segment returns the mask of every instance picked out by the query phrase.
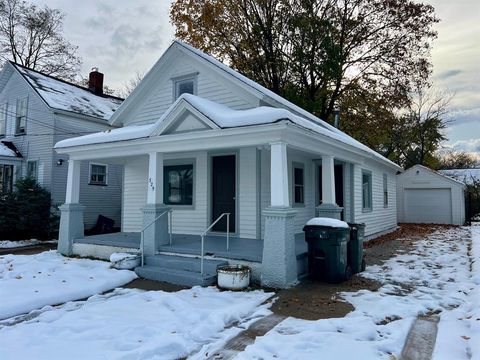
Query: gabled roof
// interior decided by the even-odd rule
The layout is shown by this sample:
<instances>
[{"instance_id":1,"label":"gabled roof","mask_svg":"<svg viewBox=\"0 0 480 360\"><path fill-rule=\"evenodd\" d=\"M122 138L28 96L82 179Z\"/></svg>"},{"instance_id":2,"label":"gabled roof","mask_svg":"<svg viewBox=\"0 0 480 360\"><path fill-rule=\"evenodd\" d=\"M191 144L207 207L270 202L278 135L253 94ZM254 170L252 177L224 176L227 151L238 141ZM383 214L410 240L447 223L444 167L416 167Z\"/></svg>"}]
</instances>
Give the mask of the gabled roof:
<instances>
[{"instance_id":1,"label":"gabled roof","mask_svg":"<svg viewBox=\"0 0 480 360\"><path fill-rule=\"evenodd\" d=\"M11 141L0 141L0 157L21 158L22 158L22 156L20 152Z\"/></svg>"},{"instance_id":2,"label":"gabled roof","mask_svg":"<svg viewBox=\"0 0 480 360\"><path fill-rule=\"evenodd\" d=\"M431 173L432 174L443 179L456 184L459 185L459 184L465 187L464 183L453 178L445 175L437 171L425 166L418 164L417 164L413 166L404 171L401 175L400 173L399 176L412 172L416 170L420 170Z\"/></svg>"},{"instance_id":3,"label":"gabled roof","mask_svg":"<svg viewBox=\"0 0 480 360\"><path fill-rule=\"evenodd\" d=\"M113 113L121 104L124 99L108 95L98 95L94 94L86 88L65 81L42 73L25 67L10 61L9 62L38 94L50 108L93 117L104 120L109 120Z\"/></svg>"},{"instance_id":4,"label":"gabled roof","mask_svg":"<svg viewBox=\"0 0 480 360\"><path fill-rule=\"evenodd\" d=\"M180 41L175 40L146 75L141 82L113 115L110 121L111 125L115 125L124 111L131 106L142 93L146 91L147 87L155 73L159 72L174 49L178 49L188 56L194 57L222 75L227 76L234 82L260 100L272 105L272 107L262 107L246 110L238 111L224 107L221 110L222 105L211 102L216 110L217 121L220 114L228 109L231 116L233 111L237 116L230 118L228 127L233 127L246 126L241 122L235 122L240 117L245 117L246 112L253 114L256 112L262 112L268 109L269 115L279 116L280 113L284 118L301 125L301 126L330 137L361 150L390 165L400 169L398 165L334 127L305 110L292 103L257 83L234 70L221 62L193 47ZM256 123L266 123L261 119L257 119Z\"/></svg>"}]
</instances>

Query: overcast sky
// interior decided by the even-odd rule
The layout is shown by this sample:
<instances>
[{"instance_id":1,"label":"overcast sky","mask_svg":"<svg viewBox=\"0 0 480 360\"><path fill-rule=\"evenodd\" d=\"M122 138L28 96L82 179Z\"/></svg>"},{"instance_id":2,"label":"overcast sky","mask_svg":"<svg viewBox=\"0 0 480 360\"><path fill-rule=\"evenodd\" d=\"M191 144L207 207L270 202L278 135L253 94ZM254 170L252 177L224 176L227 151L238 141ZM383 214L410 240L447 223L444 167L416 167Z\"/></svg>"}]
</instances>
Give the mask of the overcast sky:
<instances>
[{"instance_id":1,"label":"overcast sky","mask_svg":"<svg viewBox=\"0 0 480 360\"><path fill-rule=\"evenodd\" d=\"M98 67L105 75L106 84L114 88L120 88L138 72L145 74L173 40L173 30L169 22L168 12L171 0L37 0L38 3L44 3L51 7L63 10L66 14L64 25L65 35L68 40L79 47L79 52L83 60L83 73L87 75L92 67ZM434 68L433 81L438 88L454 92L455 96L451 104L450 121L447 131L450 145L454 145L462 149L480 153L480 0L423 0L435 6L437 15L441 20L437 27L439 33L432 52Z\"/></svg>"}]
</instances>

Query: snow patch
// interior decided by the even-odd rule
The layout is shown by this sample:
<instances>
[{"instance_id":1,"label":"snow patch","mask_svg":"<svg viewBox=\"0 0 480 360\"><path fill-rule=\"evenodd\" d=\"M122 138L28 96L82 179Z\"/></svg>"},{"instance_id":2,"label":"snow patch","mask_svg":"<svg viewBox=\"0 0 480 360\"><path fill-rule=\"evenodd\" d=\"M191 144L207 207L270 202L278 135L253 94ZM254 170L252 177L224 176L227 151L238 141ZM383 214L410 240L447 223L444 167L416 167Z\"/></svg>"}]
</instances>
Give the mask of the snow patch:
<instances>
[{"instance_id":1,"label":"snow patch","mask_svg":"<svg viewBox=\"0 0 480 360\"><path fill-rule=\"evenodd\" d=\"M306 224L308 226L321 226L337 228L349 228L349 225L345 222L337 219L321 217L317 217L309 220Z\"/></svg>"},{"instance_id":2,"label":"snow patch","mask_svg":"<svg viewBox=\"0 0 480 360\"><path fill-rule=\"evenodd\" d=\"M13 150L12 150L6 146L1 142L0 143L0 156L11 157L17 157L17 156Z\"/></svg>"},{"instance_id":3,"label":"snow patch","mask_svg":"<svg viewBox=\"0 0 480 360\"><path fill-rule=\"evenodd\" d=\"M1 296L0 319L4 319L17 315L27 313L35 309L39 309L45 306L59 304L69 301L81 299L110 290L134 280L137 276L131 271L111 269L108 262L83 259L76 259L64 257L55 251L48 251L35 255L10 255L0 256L0 292Z\"/></svg>"}]
</instances>

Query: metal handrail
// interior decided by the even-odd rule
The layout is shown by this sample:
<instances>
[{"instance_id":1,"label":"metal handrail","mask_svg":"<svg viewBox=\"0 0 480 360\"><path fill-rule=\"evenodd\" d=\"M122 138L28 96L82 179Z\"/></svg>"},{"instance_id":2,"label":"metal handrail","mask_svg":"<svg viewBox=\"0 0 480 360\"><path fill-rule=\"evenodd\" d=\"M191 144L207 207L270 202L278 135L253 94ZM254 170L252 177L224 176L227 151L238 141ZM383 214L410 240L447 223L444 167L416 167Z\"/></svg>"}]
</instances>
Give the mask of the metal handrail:
<instances>
[{"instance_id":1,"label":"metal handrail","mask_svg":"<svg viewBox=\"0 0 480 360\"><path fill-rule=\"evenodd\" d=\"M201 258L200 271L202 276L204 273L204 238L207 232L217 223L225 216L227 216L227 251L229 251L229 221L230 213L223 213L204 231L201 235Z\"/></svg>"},{"instance_id":2,"label":"metal handrail","mask_svg":"<svg viewBox=\"0 0 480 360\"><path fill-rule=\"evenodd\" d=\"M144 234L145 230L149 228L151 226L160 218L165 214L168 213L170 214L169 219L169 242L171 246L172 244L172 211L173 210L169 209L163 212L155 218L155 219L145 226L143 228L141 231L141 266L144 266Z\"/></svg>"}]
</instances>

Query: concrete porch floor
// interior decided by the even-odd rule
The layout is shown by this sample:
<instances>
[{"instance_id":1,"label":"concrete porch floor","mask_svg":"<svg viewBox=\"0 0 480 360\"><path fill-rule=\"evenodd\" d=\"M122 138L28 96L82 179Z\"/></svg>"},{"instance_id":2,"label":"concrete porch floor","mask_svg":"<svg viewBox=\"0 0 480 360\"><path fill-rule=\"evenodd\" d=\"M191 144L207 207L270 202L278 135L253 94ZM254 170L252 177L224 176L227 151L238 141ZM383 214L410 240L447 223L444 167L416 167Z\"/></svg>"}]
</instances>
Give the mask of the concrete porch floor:
<instances>
[{"instance_id":1,"label":"concrete porch floor","mask_svg":"<svg viewBox=\"0 0 480 360\"><path fill-rule=\"evenodd\" d=\"M207 235L205 238L205 255L223 258L258 262L262 262L263 246L263 240L259 239L251 239L235 237L230 237L230 247L228 252L226 248L226 236L222 235ZM81 239L75 239L73 243L107 246L136 249L140 248L140 233L120 232L116 233L88 236ZM164 245L159 248L159 253L172 253L194 255L200 255L201 247L201 239L199 235L173 234L172 239L172 245ZM296 252L297 256L307 253L307 245L302 234L297 234L295 238L296 244Z\"/></svg>"}]
</instances>

